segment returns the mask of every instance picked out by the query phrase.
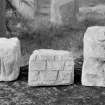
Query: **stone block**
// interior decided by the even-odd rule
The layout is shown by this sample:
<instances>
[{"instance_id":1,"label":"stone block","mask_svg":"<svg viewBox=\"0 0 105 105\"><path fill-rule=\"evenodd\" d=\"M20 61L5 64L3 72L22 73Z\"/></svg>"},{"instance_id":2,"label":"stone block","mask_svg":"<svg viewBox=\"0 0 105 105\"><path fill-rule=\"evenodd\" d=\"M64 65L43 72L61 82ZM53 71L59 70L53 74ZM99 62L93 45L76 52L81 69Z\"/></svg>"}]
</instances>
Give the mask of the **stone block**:
<instances>
[{"instance_id":1,"label":"stone block","mask_svg":"<svg viewBox=\"0 0 105 105\"><path fill-rule=\"evenodd\" d=\"M103 26L92 26L94 27L89 27L86 32L84 36L84 61L82 71L82 78L81 80L83 85L88 86L101 86L105 87L105 72L104 74L105 70L105 27Z\"/></svg>"},{"instance_id":2,"label":"stone block","mask_svg":"<svg viewBox=\"0 0 105 105\"><path fill-rule=\"evenodd\" d=\"M20 71L21 57L20 42L17 38L9 38L11 39L4 38L0 38L0 81L11 81L17 79L19 75Z\"/></svg>"},{"instance_id":3,"label":"stone block","mask_svg":"<svg viewBox=\"0 0 105 105\"><path fill-rule=\"evenodd\" d=\"M50 85L59 85L72 84L74 79L73 80L74 76L74 64L73 57L71 53L71 52L60 50L45 49L41 49L39 50L35 50L31 56L30 55L29 66L29 71L28 84L31 86L40 86L47 85L45 86Z\"/></svg>"}]
</instances>

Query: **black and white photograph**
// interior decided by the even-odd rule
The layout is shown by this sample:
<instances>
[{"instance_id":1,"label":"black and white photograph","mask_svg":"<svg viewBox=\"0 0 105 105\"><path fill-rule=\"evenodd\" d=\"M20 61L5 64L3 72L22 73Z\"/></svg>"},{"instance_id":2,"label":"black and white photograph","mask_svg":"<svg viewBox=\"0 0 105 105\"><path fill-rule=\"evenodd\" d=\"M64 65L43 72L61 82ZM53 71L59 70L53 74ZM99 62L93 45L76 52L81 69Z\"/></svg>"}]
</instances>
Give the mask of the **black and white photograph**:
<instances>
[{"instance_id":1,"label":"black and white photograph","mask_svg":"<svg viewBox=\"0 0 105 105\"><path fill-rule=\"evenodd\" d=\"M105 0L0 0L0 105L105 105Z\"/></svg>"}]
</instances>

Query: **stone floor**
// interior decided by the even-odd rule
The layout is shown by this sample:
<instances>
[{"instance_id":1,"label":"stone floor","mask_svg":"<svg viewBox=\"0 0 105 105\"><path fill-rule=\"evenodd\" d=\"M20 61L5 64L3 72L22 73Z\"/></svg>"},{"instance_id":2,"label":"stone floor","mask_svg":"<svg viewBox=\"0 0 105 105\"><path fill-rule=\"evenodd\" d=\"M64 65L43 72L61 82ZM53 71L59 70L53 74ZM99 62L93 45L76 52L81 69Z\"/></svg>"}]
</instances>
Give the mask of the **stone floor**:
<instances>
[{"instance_id":1,"label":"stone floor","mask_svg":"<svg viewBox=\"0 0 105 105\"><path fill-rule=\"evenodd\" d=\"M81 70L83 59L81 58L75 60L75 83L74 85L66 86L62 86L44 87L30 87L27 85L28 73L28 67L21 68L21 71L20 76L17 81L9 82L0 82L0 105L105 105L105 88L99 87L88 87L82 86L80 82L81 76Z\"/></svg>"}]
</instances>

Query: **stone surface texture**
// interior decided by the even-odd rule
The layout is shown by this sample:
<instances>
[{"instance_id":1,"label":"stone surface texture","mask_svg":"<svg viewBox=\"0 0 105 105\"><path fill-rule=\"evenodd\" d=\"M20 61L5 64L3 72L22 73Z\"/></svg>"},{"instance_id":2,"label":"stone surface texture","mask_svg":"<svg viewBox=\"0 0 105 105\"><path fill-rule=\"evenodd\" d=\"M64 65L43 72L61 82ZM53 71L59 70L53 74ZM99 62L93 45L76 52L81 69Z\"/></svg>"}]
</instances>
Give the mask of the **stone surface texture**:
<instances>
[{"instance_id":1,"label":"stone surface texture","mask_svg":"<svg viewBox=\"0 0 105 105\"><path fill-rule=\"evenodd\" d=\"M28 84L31 86L41 86L45 85L43 86L52 85L63 85L72 84L74 81L74 64L73 57L71 53L67 51L59 50L60 51L49 49L41 49L39 50L35 50L31 56L29 62L29 69Z\"/></svg>"},{"instance_id":2,"label":"stone surface texture","mask_svg":"<svg viewBox=\"0 0 105 105\"><path fill-rule=\"evenodd\" d=\"M17 78L19 75L20 69L21 57L20 42L17 38L9 38L11 39L4 38L0 38L0 81L11 81L17 79Z\"/></svg>"},{"instance_id":3,"label":"stone surface texture","mask_svg":"<svg viewBox=\"0 0 105 105\"><path fill-rule=\"evenodd\" d=\"M34 19L36 8L36 0L10 0L11 3L23 17L27 19Z\"/></svg>"},{"instance_id":4,"label":"stone surface texture","mask_svg":"<svg viewBox=\"0 0 105 105\"><path fill-rule=\"evenodd\" d=\"M58 26L73 25L74 21L76 25L77 20L76 22L76 16L75 14L79 13L79 9L78 5L79 5L77 1L73 0L10 0L11 2L11 3L21 15L23 17L27 20L29 20L29 22L27 23L31 28L31 26L36 29L37 27L38 29L42 27L42 26L45 27L49 27L53 25L56 26L56 25ZM76 1L77 3L77 4L76 6Z\"/></svg>"},{"instance_id":5,"label":"stone surface texture","mask_svg":"<svg viewBox=\"0 0 105 105\"><path fill-rule=\"evenodd\" d=\"M82 72L82 84L88 86L100 86L105 87L105 27L103 26L92 26L94 27L89 27L86 32L84 36L84 60Z\"/></svg>"},{"instance_id":6,"label":"stone surface texture","mask_svg":"<svg viewBox=\"0 0 105 105\"><path fill-rule=\"evenodd\" d=\"M76 23L75 17L76 19L75 15L76 17L75 13L76 15L78 11L79 12L79 7L77 7L78 9L76 9L75 5L75 1L73 0L51 0L51 16L50 21L55 24L60 25L69 25L67 24L72 25L71 22L72 24L75 20Z\"/></svg>"}]
</instances>

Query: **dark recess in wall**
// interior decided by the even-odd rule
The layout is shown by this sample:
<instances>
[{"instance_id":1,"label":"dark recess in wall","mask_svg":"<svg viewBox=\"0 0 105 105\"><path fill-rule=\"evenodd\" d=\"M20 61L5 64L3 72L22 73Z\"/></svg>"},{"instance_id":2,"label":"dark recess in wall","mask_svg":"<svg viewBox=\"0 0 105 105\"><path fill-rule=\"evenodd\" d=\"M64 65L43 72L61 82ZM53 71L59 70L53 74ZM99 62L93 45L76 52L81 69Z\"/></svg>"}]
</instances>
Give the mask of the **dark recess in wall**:
<instances>
[{"instance_id":1,"label":"dark recess in wall","mask_svg":"<svg viewBox=\"0 0 105 105\"><path fill-rule=\"evenodd\" d=\"M5 19L5 15L6 5L6 1L4 0L0 0L0 37L1 37L5 36L6 32Z\"/></svg>"}]
</instances>

